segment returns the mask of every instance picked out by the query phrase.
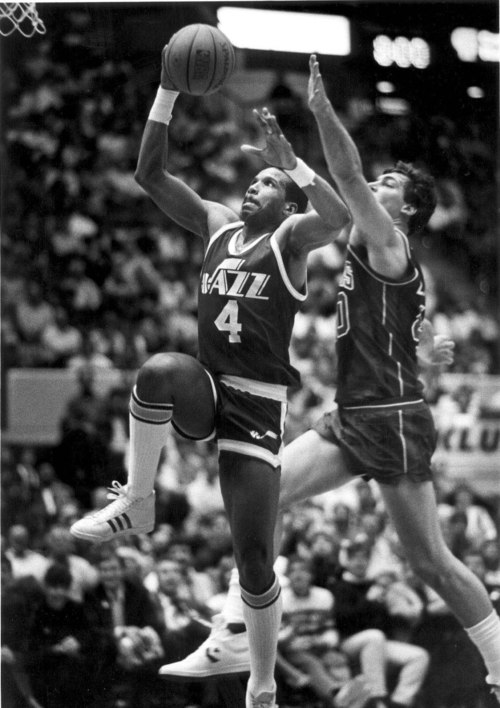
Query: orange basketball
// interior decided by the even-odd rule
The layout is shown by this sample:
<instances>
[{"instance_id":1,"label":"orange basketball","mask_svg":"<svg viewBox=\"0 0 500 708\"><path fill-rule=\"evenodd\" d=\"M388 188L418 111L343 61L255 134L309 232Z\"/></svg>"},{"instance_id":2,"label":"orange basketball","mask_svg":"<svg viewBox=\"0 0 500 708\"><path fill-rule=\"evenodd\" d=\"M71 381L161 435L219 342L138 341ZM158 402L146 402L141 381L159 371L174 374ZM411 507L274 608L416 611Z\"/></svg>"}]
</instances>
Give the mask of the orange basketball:
<instances>
[{"instance_id":1,"label":"orange basketball","mask_svg":"<svg viewBox=\"0 0 500 708\"><path fill-rule=\"evenodd\" d=\"M220 89L233 72L235 63L235 56L233 46L225 35L215 27L207 24L192 24L182 28L171 37L164 55L165 68L172 82L178 91L194 95L205 95L213 93Z\"/></svg>"}]
</instances>

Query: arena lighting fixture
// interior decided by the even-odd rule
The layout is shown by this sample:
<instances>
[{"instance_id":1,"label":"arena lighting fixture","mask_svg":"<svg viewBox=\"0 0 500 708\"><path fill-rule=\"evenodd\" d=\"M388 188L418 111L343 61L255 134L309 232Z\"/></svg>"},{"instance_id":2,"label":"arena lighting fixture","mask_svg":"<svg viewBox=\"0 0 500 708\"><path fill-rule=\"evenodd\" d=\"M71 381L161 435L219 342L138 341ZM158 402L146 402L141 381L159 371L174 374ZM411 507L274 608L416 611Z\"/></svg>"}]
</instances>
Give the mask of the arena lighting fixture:
<instances>
[{"instance_id":1,"label":"arena lighting fixture","mask_svg":"<svg viewBox=\"0 0 500 708\"><path fill-rule=\"evenodd\" d=\"M379 93L388 94L392 93L396 90L394 84L388 81L381 81L376 84L376 88Z\"/></svg>"},{"instance_id":2,"label":"arena lighting fixture","mask_svg":"<svg viewBox=\"0 0 500 708\"><path fill-rule=\"evenodd\" d=\"M453 30L450 36L451 43L457 53L459 59L465 62L474 62L478 60L496 62L500 61L500 35L497 33L492 33L486 30L478 30L474 28L466 27L458 27Z\"/></svg>"},{"instance_id":3,"label":"arena lighting fixture","mask_svg":"<svg viewBox=\"0 0 500 708\"><path fill-rule=\"evenodd\" d=\"M224 6L217 9L218 27L236 47L240 48L298 53L344 56L349 55L351 49L349 20L343 16L311 13L303 13L287 11Z\"/></svg>"},{"instance_id":4,"label":"arena lighting fixture","mask_svg":"<svg viewBox=\"0 0 500 708\"><path fill-rule=\"evenodd\" d=\"M467 88L467 95L471 98L475 99L479 99L483 98L485 94L483 89L477 86L471 86Z\"/></svg>"}]
</instances>

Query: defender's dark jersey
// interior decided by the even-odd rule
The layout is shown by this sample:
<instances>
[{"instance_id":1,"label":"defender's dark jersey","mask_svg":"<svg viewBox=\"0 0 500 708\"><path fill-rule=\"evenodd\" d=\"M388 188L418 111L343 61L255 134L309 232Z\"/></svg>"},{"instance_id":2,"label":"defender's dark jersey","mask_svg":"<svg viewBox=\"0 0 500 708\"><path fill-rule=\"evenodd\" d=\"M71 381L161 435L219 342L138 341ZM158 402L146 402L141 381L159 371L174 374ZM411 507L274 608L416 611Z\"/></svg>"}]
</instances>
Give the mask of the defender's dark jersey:
<instances>
[{"instance_id":1,"label":"defender's dark jersey","mask_svg":"<svg viewBox=\"0 0 500 708\"><path fill-rule=\"evenodd\" d=\"M266 234L240 250L236 250L236 241L242 227L242 221L224 227L211 237L203 263L198 296L199 360L215 375L231 375L284 386L299 383L300 378L296 369L291 366L288 352L294 319L300 303L306 298L306 285L303 293L297 292L288 278L279 247L273 234Z\"/></svg>"},{"instance_id":2,"label":"defender's dark jersey","mask_svg":"<svg viewBox=\"0 0 500 708\"><path fill-rule=\"evenodd\" d=\"M411 258L406 236L400 231L407 247L410 263L408 276L399 282L378 275L368 264L367 252L364 247L349 245L342 281L339 290L337 305L337 334L338 380L336 400L340 406L362 406L416 400L422 398L422 385L418 378L416 352L420 326L425 314L425 293L423 277L419 267Z\"/></svg>"}]
</instances>

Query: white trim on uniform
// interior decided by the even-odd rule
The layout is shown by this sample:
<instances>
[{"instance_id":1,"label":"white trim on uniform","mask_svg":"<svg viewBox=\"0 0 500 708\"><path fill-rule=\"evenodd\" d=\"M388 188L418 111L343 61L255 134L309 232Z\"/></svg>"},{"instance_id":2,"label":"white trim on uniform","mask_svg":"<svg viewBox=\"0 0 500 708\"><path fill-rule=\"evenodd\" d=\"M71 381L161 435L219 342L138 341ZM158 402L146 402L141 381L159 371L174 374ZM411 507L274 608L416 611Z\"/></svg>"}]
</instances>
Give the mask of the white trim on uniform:
<instances>
[{"instance_id":1,"label":"white trim on uniform","mask_svg":"<svg viewBox=\"0 0 500 708\"><path fill-rule=\"evenodd\" d=\"M208 251L215 240L216 240L224 233L231 228L242 227L244 222L240 221L237 221L235 222L229 223L221 227L210 237L205 253L205 256L208 252Z\"/></svg>"},{"instance_id":2,"label":"white trim on uniform","mask_svg":"<svg viewBox=\"0 0 500 708\"><path fill-rule=\"evenodd\" d=\"M404 474L407 474L408 470L406 441L404 436L403 415L403 411L399 410L398 414L399 420L399 434L401 441L402 445L403 459L403 470Z\"/></svg>"},{"instance_id":3,"label":"white trim on uniform","mask_svg":"<svg viewBox=\"0 0 500 708\"><path fill-rule=\"evenodd\" d=\"M391 286L398 287L407 285L419 278L419 272L414 265L414 275L407 280L402 281L398 281L386 280L365 264L355 253L350 245L348 245L347 248L350 254L352 255L365 271L377 281L384 284Z\"/></svg>"},{"instance_id":4,"label":"white trim on uniform","mask_svg":"<svg viewBox=\"0 0 500 708\"><path fill-rule=\"evenodd\" d=\"M283 385L267 383L237 376L227 375L221 375L219 378L220 382L230 387L240 391L283 403L287 403L287 387Z\"/></svg>"},{"instance_id":5,"label":"white trim on uniform","mask_svg":"<svg viewBox=\"0 0 500 708\"><path fill-rule=\"evenodd\" d=\"M271 236L270 243L272 248L278 265L283 282L290 293L294 298L302 302L306 300L308 292L307 291L307 281L305 287L305 293L303 294L296 290L291 282L285 267L281 251L274 235Z\"/></svg>"},{"instance_id":6,"label":"white trim on uniform","mask_svg":"<svg viewBox=\"0 0 500 708\"><path fill-rule=\"evenodd\" d=\"M270 232L266 233L250 242L241 248L239 250L236 246L237 239L240 234L242 229L239 229L231 238L228 245L228 253L232 256L239 256L251 250L259 243L268 236Z\"/></svg>"},{"instance_id":7,"label":"white trim on uniform","mask_svg":"<svg viewBox=\"0 0 500 708\"><path fill-rule=\"evenodd\" d=\"M219 439L217 444L219 451L224 451L237 453L260 459L268 463L273 467L277 467L281 466L281 449L279 454L275 455L270 451L256 445L249 443L227 439Z\"/></svg>"},{"instance_id":8,"label":"white trim on uniform","mask_svg":"<svg viewBox=\"0 0 500 708\"><path fill-rule=\"evenodd\" d=\"M404 408L415 405L420 404L424 402L423 398L413 400L409 401L400 401L392 403L382 404L370 404L354 406L341 406L342 410L357 410L380 409L395 409Z\"/></svg>"}]
</instances>

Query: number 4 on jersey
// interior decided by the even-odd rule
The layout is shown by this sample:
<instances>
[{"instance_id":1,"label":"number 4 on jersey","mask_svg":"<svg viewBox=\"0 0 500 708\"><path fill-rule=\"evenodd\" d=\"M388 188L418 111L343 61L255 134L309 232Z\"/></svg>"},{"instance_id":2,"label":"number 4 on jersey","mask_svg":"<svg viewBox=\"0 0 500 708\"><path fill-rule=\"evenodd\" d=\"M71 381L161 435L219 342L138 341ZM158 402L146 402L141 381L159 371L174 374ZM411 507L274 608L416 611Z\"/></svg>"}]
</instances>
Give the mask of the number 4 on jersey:
<instances>
[{"instance_id":1,"label":"number 4 on jersey","mask_svg":"<svg viewBox=\"0 0 500 708\"><path fill-rule=\"evenodd\" d=\"M242 326L238 320L238 301L234 300L229 300L214 322L219 331L229 333L229 343L240 343L241 341L240 334Z\"/></svg>"}]
</instances>

